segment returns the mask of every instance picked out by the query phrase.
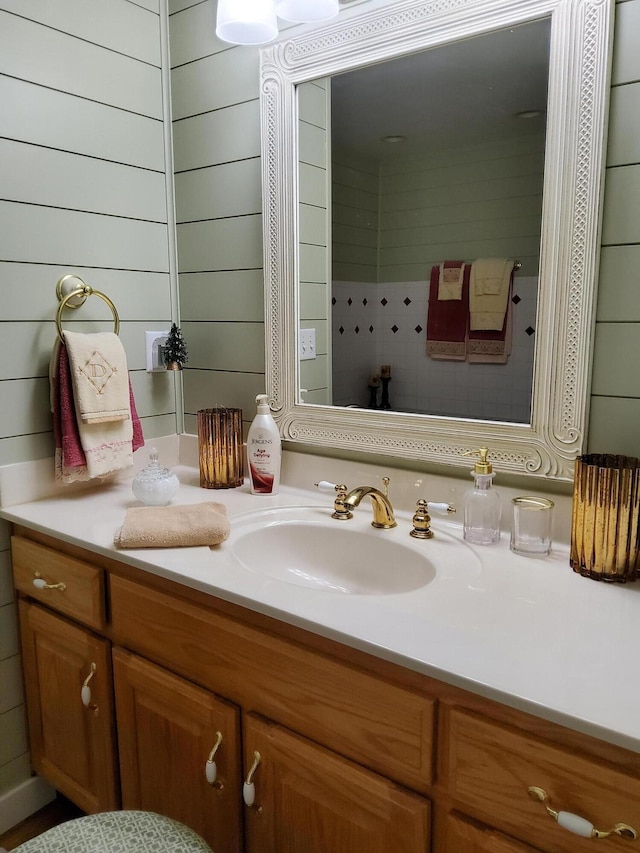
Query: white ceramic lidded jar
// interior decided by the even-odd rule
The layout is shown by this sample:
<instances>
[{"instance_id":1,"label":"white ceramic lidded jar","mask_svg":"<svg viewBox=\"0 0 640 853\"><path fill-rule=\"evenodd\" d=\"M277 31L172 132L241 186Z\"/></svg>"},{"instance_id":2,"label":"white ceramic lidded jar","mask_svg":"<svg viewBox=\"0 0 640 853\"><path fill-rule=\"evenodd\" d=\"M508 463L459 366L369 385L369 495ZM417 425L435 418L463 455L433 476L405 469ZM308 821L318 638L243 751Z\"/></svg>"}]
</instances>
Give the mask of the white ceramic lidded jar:
<instances>
[{"instance_id":1,"label":"white ceramic lidded jar","mask_svg":"<svg viewBox=\"0 0 640 853\"><path fill-rule=\"evenodd\" d=\"M150 464L133 478L132 489L136 498L146 505L151 506L167 506L176 493L180 484L177 476L169 469L160 464L156 448L150 448Z\"/></svg>"}]
</instances>

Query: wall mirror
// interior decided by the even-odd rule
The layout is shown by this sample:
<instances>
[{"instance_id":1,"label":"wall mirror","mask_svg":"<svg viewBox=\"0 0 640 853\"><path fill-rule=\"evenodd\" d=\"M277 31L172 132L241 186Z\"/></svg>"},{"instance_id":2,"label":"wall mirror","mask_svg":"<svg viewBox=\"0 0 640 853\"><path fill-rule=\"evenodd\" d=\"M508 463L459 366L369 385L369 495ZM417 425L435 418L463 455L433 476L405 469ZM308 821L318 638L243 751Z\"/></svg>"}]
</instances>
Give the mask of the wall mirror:
<instances>
[{"instance_id":1,"label":"wall mirror","mask_svg":"<svg viewBox=\"0 0 640 853\"><path fill-rule=\"evenodd\" d=\"M612 7L608 0L541 0L477 3L472 0L405 0L344 10L337 22L263 49L261 56L267 388L284 440L468 467L463 452L486 443L501 470L565 479L572 478L573 460L584 448L598 246ZM516 297L508 356L498 360L433 358L427 351L427 323L431 270L447 260L502 256L518 263L509 297ZM401 110L399 93L384 95L394 77L411 97ZM391 380L375 386L381 366L390 366ZM400 143L381 141L384 136L404 137ZM471 185L475 194L459 200ZM442 178L455 174L453 186Z\"/></svg>"}]
</instances>

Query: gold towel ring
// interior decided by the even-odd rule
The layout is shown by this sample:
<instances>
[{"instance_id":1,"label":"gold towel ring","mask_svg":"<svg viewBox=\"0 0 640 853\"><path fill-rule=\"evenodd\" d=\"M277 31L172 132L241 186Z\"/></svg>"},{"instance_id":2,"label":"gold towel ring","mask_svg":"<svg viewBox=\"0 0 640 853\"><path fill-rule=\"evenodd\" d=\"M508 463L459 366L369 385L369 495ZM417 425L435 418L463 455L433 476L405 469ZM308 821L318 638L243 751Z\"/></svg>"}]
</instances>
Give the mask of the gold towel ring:
<instances>
[{"instance_id":1,"label":"gold towel ring","mask_svg":"<svg viewBox=\"0 0 640 853\"><path fill-rule=\"evenodd\" d=\"M114 334L119 335L120 321L118 312L112 300L103 293L93 288L84 282L80 277L73 275L66 275L57 282L56 291L60 303L56 317L56 325L59 338L63 341L62 313L66 307L75 309L80 307L84 302L88 296L94 295L99 297L108 305L112 312L114 323ZM63 283L69 279L76 279L82 285L63 296ZM72 304L71 300L78 298L78 303Z\"/></svg>"}]
</instances>

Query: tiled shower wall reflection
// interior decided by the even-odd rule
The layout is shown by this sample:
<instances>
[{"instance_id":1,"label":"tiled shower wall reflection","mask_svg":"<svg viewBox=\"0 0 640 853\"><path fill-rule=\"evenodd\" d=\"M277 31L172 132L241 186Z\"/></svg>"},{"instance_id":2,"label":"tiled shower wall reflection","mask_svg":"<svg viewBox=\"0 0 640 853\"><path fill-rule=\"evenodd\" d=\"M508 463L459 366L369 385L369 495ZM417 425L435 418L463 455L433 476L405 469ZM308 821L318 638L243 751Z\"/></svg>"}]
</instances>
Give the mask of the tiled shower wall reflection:
<instances>
[{"instance_id":1,"label":"tiled shower wall reflection","mask_svg":"<svg viewBox=\"0 0 640 853\"><path fill-rule=\"evenodd\" d=\"M530 405L534 355L537 295L537 278L516 276L512 296L513 339L511 356L505 365L431 360L426 352L426 322L428 306L428 281L381 284L334 281L332 325L333 351L333 396L335 405L355 405L367 407L370 399L369 379L384 364L391 364L392 378L388 388L392 410L525 423L530 420Z\"/></svg>"}]
</instances>

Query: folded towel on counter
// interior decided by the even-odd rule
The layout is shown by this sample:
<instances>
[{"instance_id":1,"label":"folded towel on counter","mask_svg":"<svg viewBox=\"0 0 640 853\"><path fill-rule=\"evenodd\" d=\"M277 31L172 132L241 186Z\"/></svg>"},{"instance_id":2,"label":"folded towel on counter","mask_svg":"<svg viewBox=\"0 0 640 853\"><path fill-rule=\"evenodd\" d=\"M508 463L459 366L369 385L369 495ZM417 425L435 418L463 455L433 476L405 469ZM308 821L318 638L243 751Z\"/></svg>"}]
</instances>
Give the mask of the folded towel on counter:
<instances>
[{"instance_id":1,"label":"folded towel on counter","mask_svg":"<svg viewBox=\"0 0 640 853\"><path fill-rule=\"evenodd\" d=\"M105 477L132 464L133 452L144 445L143 431L137 412L131 384L127 375L127 383L129 406L129 420L109 423L85 424L77 415L70 364L66 346L57 340L53 350L50 369L51 395L55 444L55 475L57 480L67 483L89 480L95 477Z\"/></svg>"},{"instance_id":2,"label":"folded towel on counter","mask_svg":"<svg viewBox=\"0 0 640 853\"><path fill-rule=\"evenodd\" d=\"M462 271L462 287L460 299L440 299L439 294L441 270L440 265L435 265L431 268L427 320L427 354L433 359L464 361L466 357L466 342L469 302L469 281L470 267L461 261L445 261L444 268L455 270L458 275Z\"/></svg>"},{"instance_id":3,"label":"folded towel on counter","mask_svg":"<svg viewBox=\"0 0 640 853\"><path fill-rule=\"evenodd\" d=\"M469 290L469 330L493 330L500 331L504 326L508 303L508 299L514 264L513 260L502 258L485 258L475 260L471 266Z\"/></svg>"},{"instance_id":4,"label":"folded towel on counter","mask_svg":"<svg viewBox=\"0 0 640 853\"><path fill-rule=\"evenodd\" d=\"M113 332L88 334L64 331L64 338L70 362L76 409L79 418L86 423L107 423L130 419L130 412L127 361L124 348L118 336Z\"/></svg>"},{"instance_id":5,"label":"folded towel on counter","mask_svg":"<svg viewBox=\"0 0 640 853\"><path fill-rule=\"evenodd\" d=\"M124 549L185 547L218 545L228 538L230 531L225 505L217 502L207 502L198 504L158 507L148 506L132 507L127 510L123 525L114 538L115 547Z\"/></svg>"}]
</instances>

